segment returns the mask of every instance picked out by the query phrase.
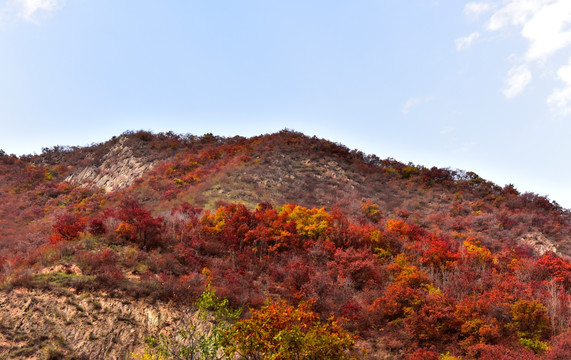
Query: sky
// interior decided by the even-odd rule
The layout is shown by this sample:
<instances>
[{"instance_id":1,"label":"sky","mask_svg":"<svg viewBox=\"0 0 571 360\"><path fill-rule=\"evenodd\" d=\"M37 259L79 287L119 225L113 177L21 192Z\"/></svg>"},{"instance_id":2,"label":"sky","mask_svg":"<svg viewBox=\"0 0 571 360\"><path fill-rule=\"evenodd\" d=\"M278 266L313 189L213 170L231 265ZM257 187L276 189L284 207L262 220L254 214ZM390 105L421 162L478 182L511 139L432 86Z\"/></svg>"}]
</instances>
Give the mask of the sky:
<instances>
[{"instance_id":1,"label":"sky","mask_svg":"<svg viewBox=\"0 0 571 360\"><path fill-rule=\"evenodd\" d=\"M18 155L42 152L42 148L58 145L82 146L104 141L127 130L173 131L179 133L254 136L287 128L341 143L352 149L417 164L472 171L500 185L512 184L520 191L547 196L566 208L571 208L571 0L432 1L428 0L281 1L271 0L216 1L96 0L0 0L0 149Z\"/></svg>"}]
</instances>

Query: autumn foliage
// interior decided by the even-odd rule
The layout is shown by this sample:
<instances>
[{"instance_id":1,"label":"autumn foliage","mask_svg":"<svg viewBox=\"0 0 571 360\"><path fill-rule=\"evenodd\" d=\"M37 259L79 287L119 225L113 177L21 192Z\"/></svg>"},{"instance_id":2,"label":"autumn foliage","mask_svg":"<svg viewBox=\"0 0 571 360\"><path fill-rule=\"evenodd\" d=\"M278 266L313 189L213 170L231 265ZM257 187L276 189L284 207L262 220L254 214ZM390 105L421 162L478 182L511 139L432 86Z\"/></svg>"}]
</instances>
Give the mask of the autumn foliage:
<instances>
[{"instance_id":1,"label":"autumn foliage","mask_svg":"<svg viewBox=\"0 0 571 360\"><path fill-rule=\"evenodd\" d=\"M54 244L58 242L64 241L68 241L77 240L82 232L85 228L86 224L86 218L73 214L66 213L59 217L56 221L52 228L52 235L50 238L50 243Z\"/></svg>"},{"instance_id":2,"label":"autumn foliage","mask_svg":"<svg viewBox=\"0 0 571 360\"><path fill-rule=\"evenodd\" d=\"M296 306L289 305L284 301L276 302L270 301L258 310L253 310L250 318L238 321L235 325L229 341L237 353L247 358L284 360L289 359L348 359L347 351L354 346L353 336L337 323L333 317L322 323L318 315L311 310L311 302L303 302Z\"/></svg>"},{"instance_id":3,"label":"autumn foliage","mask_svg":"<svg viewBox=\"0 0 571 360\"><path fill-rule=\"evenodd\" d=\"M275 208L267 203L261 203L253 211L241 204L226 204L213 211L203 211L187 203L175 206L163 217L155 217L134 199L126 199L91 221L91 237L84 234L86 219L66 214L55 223L53 232L61 237L60 242L76 244L75 259L85 273L95 276L95 287L123 289L129 293L187 302L193 302L206 280L235 308L251 307L250 316L236 323L235 351L253 358L344 358L354 346L355 334L364 340L383 339L386 352L405 352L411 358L444 354L456 356L492 357L503 351L527 352L529 358L550 354L553 338L569 331L570 297L568 290L569 262L550 252L538 258L529 253L507 249L492 251L474 236L448 236L431 231L401 219L374 220L355 223L338 210L329 213L325 208L311 208L290 204ZM101 241L98 250L82 250L81 236ZM202 270L205 266L210 269L206 279ZM118 252L106 247L122 245ZM344 320L338 323L331 315Z\"/></svg>"},{"instance_id":4,"label":"autumn foliage","mask_svg":"<svg viewBox=\"0 0 571 360\"><path fill-rule=\"evenodd\" d=\"M392 159L382 160L318 139L287 131L251 139L183 136L142 132L127 134L123 143L156 162L151 170L122 191L108 192L65 182L65 176L82 163L81 149L49 149L41 156L0 162L0 190L4 200L0 260L2 286L57 287L59 283L39 282L41 270L53 265L77 265L82 273L64 284L80 291L104 291L112 296L124 296L193 306L207 282L230 307L244 310L232 343L238 352L249 358L339 358L350 357L428 359L559 359L569 348L571 309L571 271L568 242L571 237L569 212L535 194L520 194L512 186L500 187L472 173L404 164ZM104 146L93 146L90 154L104 154ZM68 166L59 165L59 159L67 159ZM541 248L551 242L557 246Z\"/></svg>"}]
</instances>

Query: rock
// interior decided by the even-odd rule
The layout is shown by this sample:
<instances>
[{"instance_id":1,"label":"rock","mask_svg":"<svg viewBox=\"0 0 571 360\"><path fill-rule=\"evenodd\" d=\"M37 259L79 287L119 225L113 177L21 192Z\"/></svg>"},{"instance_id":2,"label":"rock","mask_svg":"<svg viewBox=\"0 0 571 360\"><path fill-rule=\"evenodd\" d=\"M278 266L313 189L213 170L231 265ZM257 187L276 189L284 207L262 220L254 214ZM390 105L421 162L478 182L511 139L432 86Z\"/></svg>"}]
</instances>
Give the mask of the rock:
<instances>
[{"instance_id":1,"label":"rock","mask_svg":"<svg viewBox=\"0 0 571 360\"><path fill-rule=\"evenodd\" d=\"M547 252L552 252L557 253L557 249L554 243L547 238L540 232L536 231L537 232L531 232L526 234L517 240L522 244L531 246L536 254L541 256Z\"/></svg>"},{"instance_id":2,"label":"rock","mask_svg":"<svg viewBox=\"0 0 571 360\"><path fill-rule=\"evenodd\" d=\"M98 167L90 166L83 168L77 170L67 177L65 181L82 186L89 186L97 188L103 188L107 192L113 191L130 186L136 179L141 177L146 172L154 167L154 163L150 163L143 159L138 158L134 156L132 151L125 143L126 138L122 138L116 145L112 147L104 157L103 163Z\"/></svg>"},{"instance_id":3,"label":"rock","mask_svg":"<svg viewBox=\"0 0 571 360\"><path fill-rule=\"evenodd\" d=\"M134 352L142 353L145 337L161 333L174 336L177 330L184 327L194 316L194 312L186 306L176 308L171 305L162 303L150 305L142 300L125 302L121 300L92 294L57 293L46 291L17 289L8 293L0 291L0 358L23 359L44 358L46 349L52 348L71 358L102 359L126 359Z\"/></svg>"}]
</instances>

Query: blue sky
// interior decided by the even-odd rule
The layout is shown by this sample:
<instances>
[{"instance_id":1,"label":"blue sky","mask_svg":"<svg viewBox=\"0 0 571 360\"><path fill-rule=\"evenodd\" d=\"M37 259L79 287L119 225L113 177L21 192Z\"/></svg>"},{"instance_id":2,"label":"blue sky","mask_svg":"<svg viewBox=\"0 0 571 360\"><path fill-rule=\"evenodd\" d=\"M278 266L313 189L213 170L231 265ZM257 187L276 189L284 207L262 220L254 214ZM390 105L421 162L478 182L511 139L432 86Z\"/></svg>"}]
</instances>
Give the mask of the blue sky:
<instances>
[{"instance_id":1,"label":"blue sky","mask_svg":"<svg viewBox=\"0 0 571 360\"><path fill-rule=\"evenodd\" d=\"M14 154L41 153L41 148L56 145L83 145L104 141L127 130L173 131L180 133L252 136L288 128L335 141L383 158L392 157L403 162L470 170L501 185L512 183L520 190L548 196L563 206L571 209L571 0L438 1L422 0L350 1L278 1L22 0L0 0L0 148Z\"/></svg>"}]
</instances>

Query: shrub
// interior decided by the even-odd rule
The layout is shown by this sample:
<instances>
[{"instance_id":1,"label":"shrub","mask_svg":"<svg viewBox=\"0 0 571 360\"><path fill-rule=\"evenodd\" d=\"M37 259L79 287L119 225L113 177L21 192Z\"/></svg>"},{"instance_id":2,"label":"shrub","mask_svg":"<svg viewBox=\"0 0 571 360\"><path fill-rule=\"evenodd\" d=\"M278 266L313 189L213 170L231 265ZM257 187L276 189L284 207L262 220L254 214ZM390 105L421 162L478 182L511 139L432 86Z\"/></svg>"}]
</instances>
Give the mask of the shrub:
<instances>
[{"instance_id":1,"label":"shrub","mask_svg":"<svg viewBox=\"0 0 571 360\"><path fill-rule=\"evenodd\" d=\"M354 336L342 328L332 316L326 323L320 322L317 315L310 310L311 302L302 302L296 307L290 306L284 301L274 301L268 300L260 310L253 310L250 318L239 321L234 325L229 337L229 349L231 354L236 352L248 358L294 359L347 359L351 356L347 353L354 347Z\"/></svg>"},{"instance_id":2,"label":"shrub","mask_svg":"<svg viewBox=\"0 0 571 360\"><path fill-rule=\"evenodd\" d=\"M70 241L78 239L81 233L85 228L86 223L86 219L84 217L80 217L74 214L66 213L58 218L52 228L52 235L50 238L50 243L54 244L63 241Z\"/></svg>"}]
</instances>

